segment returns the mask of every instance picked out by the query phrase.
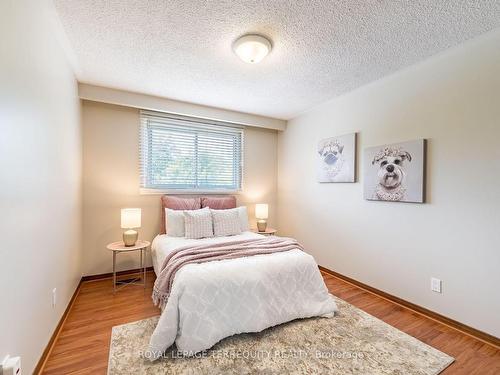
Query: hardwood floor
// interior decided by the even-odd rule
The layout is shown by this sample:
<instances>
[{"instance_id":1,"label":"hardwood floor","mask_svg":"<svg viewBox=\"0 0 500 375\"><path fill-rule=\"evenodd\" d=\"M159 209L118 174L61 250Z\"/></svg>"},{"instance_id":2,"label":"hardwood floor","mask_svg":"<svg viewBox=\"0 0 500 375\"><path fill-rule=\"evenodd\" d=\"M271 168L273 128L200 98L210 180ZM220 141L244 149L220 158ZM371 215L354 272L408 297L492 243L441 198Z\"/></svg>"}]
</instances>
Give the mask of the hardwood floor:
<instances>
[{"instance_id":1,"label":"hardwood floor","mask_svg":"<svg viewBox=\"0 0 500 375\"><path fill-rule=\"evenodd\" d=\"M118 325L158 315L160 311L152 305L151 296L154 274L149 272L146 290L140 286L128 286L113 296L111 280L86 281L82 283L80 291L44 367L43 374L106 374L109 348L112 327ZM376 317L436 348L456 358L455 362L441 374L493 375L500 374L500 350L444 325L375 295L326 273L322 273L326 284L331 293L362 309Z\"/></svg>"},{"instance_id":2,"label":"hardwood floor","mask_svg":"<svg viewBox=\"0 0 500 375\"><path fill-rule=\"evenodd\" d=\"M154 274L150 271L147 275L147 284L146 289L138 285L127 286L113 295L112 281L109 279L83 282L79 293L45 365L42 374L106 374L112 326L118 325L158 315L159 311L153 304L151 298Z\"/></svg>"}]
</instances>

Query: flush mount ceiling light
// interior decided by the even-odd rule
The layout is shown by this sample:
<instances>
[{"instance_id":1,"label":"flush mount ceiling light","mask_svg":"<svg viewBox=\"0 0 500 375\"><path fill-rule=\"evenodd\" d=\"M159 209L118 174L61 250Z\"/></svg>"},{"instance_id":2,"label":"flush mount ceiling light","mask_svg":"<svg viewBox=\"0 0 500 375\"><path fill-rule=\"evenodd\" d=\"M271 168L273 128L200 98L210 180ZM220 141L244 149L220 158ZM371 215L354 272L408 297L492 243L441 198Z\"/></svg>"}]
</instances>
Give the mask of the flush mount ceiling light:
<instances>
[{"instance_id":1,"label":"flush mount ceiling light","mask_svg":"<svg viewBox=\"0 0 500 375\"><path fill-rule=\"evenodd\" d=\"M263 60L268 54L271 50L272 46L270 41L266 38L260 35L254 34L249 34L241 37L234 42L233 46L233 50L238 57L242 60L247 63L256 64Z\"/></svg>"}]
</instances>

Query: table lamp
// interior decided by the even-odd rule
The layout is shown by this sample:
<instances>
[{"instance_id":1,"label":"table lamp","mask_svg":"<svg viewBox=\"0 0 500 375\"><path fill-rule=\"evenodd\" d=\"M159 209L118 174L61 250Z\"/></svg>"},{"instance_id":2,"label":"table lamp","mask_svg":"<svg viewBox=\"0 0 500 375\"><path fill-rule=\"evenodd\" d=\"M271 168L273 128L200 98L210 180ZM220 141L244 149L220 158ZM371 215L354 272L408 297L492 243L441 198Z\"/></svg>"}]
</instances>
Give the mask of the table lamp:
<instances>
[{"instance_id":1,"label":"table lamp","mask_svg":"<svg viewBox=\"0 0 500 375\"><path fill-rule=\"evenodd\" d=\"M259 232L264 232L266 231L268 215L268 204L256 204L255 210L255 214L257 221L257 228Z\"/></svg>"},{"instance_id":2,"label":"table lamp","mask_svg":"<svg viewBox=\"0 0 500 375\"><path fill-rule=\"evenodd\" d=\"M141 228L141 208L125 208L121 210L121 229L128 229L123 232L123 241L125 246L134 246L137 240L138 236L138 232L134 228Z\"/></svg>"}]
</instances>

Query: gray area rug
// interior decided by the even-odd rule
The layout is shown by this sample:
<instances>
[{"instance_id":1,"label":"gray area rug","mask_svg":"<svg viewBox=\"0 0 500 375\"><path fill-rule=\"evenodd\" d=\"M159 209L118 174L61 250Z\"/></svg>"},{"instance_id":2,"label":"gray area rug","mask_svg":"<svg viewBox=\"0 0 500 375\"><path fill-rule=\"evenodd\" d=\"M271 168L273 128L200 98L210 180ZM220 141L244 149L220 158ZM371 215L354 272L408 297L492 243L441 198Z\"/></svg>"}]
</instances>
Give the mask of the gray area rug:
<instances>
[{"instance_id":1,"label":"gray area rug","mask_svg":"<svg viewBox=\"0 0 500 375\"><path fill-rule=\"evenodd\" d=\"M160 360L152 362L147 359L147 348L149 339L158 321L157 317L113 327L108 368L108 375L139 374L282 374L364 374L368 375L391 374L412 374L433 375L438 374L453 362L453 358L442 352L429 346L336 297L339 313L333 318L313 318L294 321L274 327L258 333L236 335L223 340L209 350L194 357L184 357L171 347Z\"/></svg>"}]
</instances>

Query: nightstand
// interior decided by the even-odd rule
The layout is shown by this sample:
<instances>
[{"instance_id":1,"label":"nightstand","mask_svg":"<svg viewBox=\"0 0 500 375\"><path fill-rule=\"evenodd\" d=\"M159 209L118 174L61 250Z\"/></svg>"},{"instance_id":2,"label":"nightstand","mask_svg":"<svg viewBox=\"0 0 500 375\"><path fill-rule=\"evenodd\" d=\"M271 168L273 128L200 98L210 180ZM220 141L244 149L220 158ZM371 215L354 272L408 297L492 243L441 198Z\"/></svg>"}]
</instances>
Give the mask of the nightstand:
<instances>
[{"instance_id":1,"label":"nightstand","mask_svg":"<svg viewBox=\"0 0 500 375\"><path fill-rule=\"evenodd\" d=\"M251 231L255 233L261 234L267 236L272 236L276 234L277 232L277 230L273 228L267 227L265 232L259 232L256 228L252 228Z\"/></svg>"},{"instance_id":2,"label":"nightstand","mask_svg":"<svg viewBox=\"0 0 500 375\"><path fill-rule=\"evenodd\" d=\"M146 271L145 258L147 250L150 245L149 241L138 240L134 246L125 246L123 241L114 242L107 245L107 249L113 252L113 293L122 288L117 288L117 285L122 285L122 287L131 284L142 285L146 288ZM130 252L132 251L140 251L140 258L141 264L140 273L141 275L128 282L116 281L116 258L117 254L122 253ZM142 279L142 283L137 283L137 281Z\"/></svg>"}]
</instances>

